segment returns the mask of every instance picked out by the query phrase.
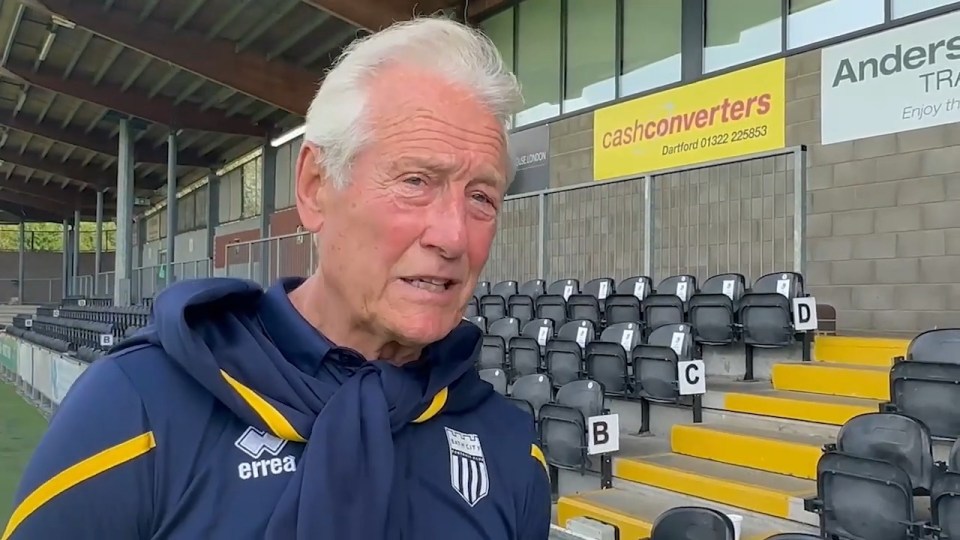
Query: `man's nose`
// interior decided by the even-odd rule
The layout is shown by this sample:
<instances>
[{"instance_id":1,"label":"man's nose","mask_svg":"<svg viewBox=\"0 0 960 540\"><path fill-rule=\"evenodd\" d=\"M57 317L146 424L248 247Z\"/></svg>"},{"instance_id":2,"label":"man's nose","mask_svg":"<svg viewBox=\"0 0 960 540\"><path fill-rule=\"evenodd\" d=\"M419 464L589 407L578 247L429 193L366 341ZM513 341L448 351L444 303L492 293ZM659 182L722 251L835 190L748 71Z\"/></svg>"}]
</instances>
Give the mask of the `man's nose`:
<instances>
[{"instance_id":1,"label":"man's nose","mask_svg":"<svg viewBox=\"0 0 960 540\"><path fill-rule=\"evenodd\" d=\"M467 238L468 234L466 206L467 202L462 194L456 194L450 191L445 193L443 197L426 212L425 218L427 222L421 241L423 247L438 250L445 259L457 259L465 254L467 247Z\"/></svg>"}]
</instances>

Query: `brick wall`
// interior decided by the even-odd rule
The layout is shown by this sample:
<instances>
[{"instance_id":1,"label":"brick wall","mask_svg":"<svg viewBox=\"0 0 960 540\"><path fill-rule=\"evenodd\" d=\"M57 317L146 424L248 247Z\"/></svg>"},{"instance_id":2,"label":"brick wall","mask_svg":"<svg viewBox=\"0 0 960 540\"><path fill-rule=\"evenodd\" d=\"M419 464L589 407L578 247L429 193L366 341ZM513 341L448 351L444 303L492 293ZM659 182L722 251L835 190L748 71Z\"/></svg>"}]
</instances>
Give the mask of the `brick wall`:
<instances>
[{"instance_id":1,"label":"brick wall","mask_svg":"<svg viewBox=\"0 0 960 540\"><path fill-rule=\"evenodd\" d=\"M790 58L787 63L787 145L808 144L808 160L807 279L819 301L836 306L839 329L850 331L913 332L937 326L960 326L960 123L821 146L820 142L820 53L816 51Z\"/></svg>"}]
</instances>

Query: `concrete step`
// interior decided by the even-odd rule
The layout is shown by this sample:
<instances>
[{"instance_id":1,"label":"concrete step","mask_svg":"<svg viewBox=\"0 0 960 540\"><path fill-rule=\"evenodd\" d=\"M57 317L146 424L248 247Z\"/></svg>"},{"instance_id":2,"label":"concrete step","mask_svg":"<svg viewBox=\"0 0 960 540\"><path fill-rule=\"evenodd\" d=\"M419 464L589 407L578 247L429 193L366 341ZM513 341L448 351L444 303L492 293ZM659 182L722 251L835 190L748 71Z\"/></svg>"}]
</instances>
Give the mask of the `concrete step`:
<instances>
[{"instance_id":1,"label":"concrete step","mask_svg":"<svg viewBox=\"0 0 960 540\"><path fill-rule=\"evenodd\" d=\"M663 453L650 455L617 458L614 463L614 475L623 480L659 488L775 517L812 525L818 524L816 515L803 510L803 498L816 494L816 485L814 481L776 474L674 453Z\"/></svg>"},{"instance_id":2,"label":"concrete step","mask_svg":"<svg viewBox=\"0 0 960 540\"><path fill-rule=\"evenodd\" d=\"M881 401L774 389L769 383L759 382L716 381L708 383L708 393L714 394L704 400L704 405L723 409L728 411L831 425L841 426L849 419L860 414L878 411Z\"/></svg>"},{"instance_id":3,"label":"concrete step","mask_svg":"<svg viewBox=\"0 0 960 540\"><path fill-rule=\"evenodd\" d=\"M800 532L815 533L816 529L810 526L758 514L660 489L649 487L616 486L612 489L593 491L560 498L557 505L557 521L562 527L570 518L585 517L618 527L620 540L636 540L649 538L654 521L665 511L680 506L706 506L728 513L743 516L741 540L764 540L775 534L785 532Z\"/></svg>"},{"instance_id":4,"label":"concrete step","mask_svg":"<svg viewBox=\"0 0 960 540\"><path fill-rule=\"evenodd\" d=\"M774 365L772 371L773 387L778 390L801 392L887 401L889 397L889 368L885 367L818 362L787 362Z\"/></svg>"},{"instance_id":5,"label":"concrete step","mask_svg":"<svg viewBox=\"0 0 960 540\"><path fill-rule=\"evenodd\" d=\"M847 336L817 336L814 343L813 356L816 361L822 362L885 367L892 365L892 358L896 356L904 356L911 340L904 339L871 337Z\"/></svg>"},{"instance_id":6,"label":"concrete step","mask_svg":"<svg viewBox=\"0 0 960 540\"><path fill-rule=\"evenodd\" d=\"M834 438L724 424L676 424L671 431L671 448L674 453L802 479L812 480L816 479L816 467L825 444L835 442Z\"/></svg>"}]
</instances>

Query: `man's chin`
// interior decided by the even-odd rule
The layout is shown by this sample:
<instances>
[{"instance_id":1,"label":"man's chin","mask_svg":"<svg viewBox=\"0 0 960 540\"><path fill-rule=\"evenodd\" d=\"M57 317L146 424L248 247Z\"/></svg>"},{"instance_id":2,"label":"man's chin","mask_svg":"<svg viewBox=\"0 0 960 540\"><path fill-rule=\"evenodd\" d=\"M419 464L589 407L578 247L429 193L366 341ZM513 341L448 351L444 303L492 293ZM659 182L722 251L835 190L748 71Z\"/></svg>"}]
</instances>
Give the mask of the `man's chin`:
<instances>
[{"instance_id":1,"label":"man's chin","mask_svg":"<svg viewBox=\"0 0 960 540\"><path fill-rule=\"evenodd\" d=\"M401 341L411 346L426 346L441 340L448 335L459 323L461 318L457 317L434 315L429 316L421 314L394 321L394 332Z\"/></svg>"}]
</instances>

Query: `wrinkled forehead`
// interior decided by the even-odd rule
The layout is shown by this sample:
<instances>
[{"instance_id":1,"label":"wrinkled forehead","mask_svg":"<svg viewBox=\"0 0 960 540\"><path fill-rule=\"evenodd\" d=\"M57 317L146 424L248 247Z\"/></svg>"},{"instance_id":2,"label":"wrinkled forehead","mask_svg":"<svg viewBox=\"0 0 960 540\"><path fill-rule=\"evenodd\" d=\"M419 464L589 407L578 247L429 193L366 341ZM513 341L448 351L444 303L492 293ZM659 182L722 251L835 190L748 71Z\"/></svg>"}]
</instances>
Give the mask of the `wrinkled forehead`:
<instances>
[{"instance_id":1,"label":"wrinkled forehead","mask_svg":"<svg viewBox=\"0 0 960 540\"><path fill-rule=\"evenodd\" d=\"M367 97L367 117L373 142L401 133L423 140L425 146L431 142L443 142L452 149L474 153L489 160L503 178L507 180L511 164L504 128L495 114L468 86L423 68L405 65L392 65L382 68L369 82Z\"/></svg>"}]
</instances>

